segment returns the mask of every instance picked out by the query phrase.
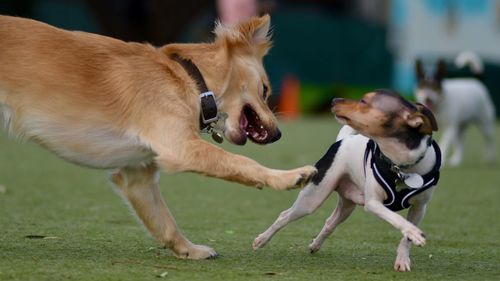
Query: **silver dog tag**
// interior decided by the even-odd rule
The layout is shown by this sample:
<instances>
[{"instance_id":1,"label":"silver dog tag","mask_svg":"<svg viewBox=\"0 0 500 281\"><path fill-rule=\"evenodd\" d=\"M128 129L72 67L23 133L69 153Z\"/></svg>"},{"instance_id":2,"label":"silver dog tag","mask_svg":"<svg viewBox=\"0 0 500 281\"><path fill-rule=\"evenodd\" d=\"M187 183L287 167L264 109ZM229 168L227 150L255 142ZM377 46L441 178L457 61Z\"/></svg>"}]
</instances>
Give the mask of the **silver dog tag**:
<instances>
[{"instance_id":1,"label":"silver dog tag","mask_svg":"<svg viewBox=\"0 0 500 281\"><path fill-rule=\"evenodd\" d=\"M211 135L213 140L218 143L223 143L223 138L221 134L215 131L214 132L213 130Z\"/></svg>"},{"instance_id":2,"label":"silver dog tag","mask_svg":"<svg viewBox=\"0 0 500 281\"><path fill-rule=\"evenodd\" d=\"M405 179L404 178L404 182L408 187L413 188L420 188L424 185L424 181L422 177L418 174L414 173L409 173Z\"/></svg>"}]
</instances>

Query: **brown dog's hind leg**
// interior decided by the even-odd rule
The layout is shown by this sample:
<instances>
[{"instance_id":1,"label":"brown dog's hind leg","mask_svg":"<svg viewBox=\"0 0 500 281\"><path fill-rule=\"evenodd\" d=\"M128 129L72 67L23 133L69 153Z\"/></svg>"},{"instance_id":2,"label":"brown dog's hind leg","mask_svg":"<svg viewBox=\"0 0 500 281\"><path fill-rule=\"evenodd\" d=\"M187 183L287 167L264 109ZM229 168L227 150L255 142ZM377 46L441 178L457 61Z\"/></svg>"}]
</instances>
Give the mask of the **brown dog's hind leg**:
<instances>
[{"instance_id":1,"label":"brown dog's hind leg","mask_svg":"<svg viewBox=\"0 0 500 281\"><path fill-rule=\"evenodd\" d=\"M174 219L161 196L159 188L159 170L154 162L145 167L123 168L111 175L111 180L116 186L124 198L134 211L153 237L157 239L162 245L172 250L175 256L179 258L196 259L214 258L218 255L214 250L208 247L200 245L195 245L183 236L178 228Z\"/></svg>"}]
</instances>

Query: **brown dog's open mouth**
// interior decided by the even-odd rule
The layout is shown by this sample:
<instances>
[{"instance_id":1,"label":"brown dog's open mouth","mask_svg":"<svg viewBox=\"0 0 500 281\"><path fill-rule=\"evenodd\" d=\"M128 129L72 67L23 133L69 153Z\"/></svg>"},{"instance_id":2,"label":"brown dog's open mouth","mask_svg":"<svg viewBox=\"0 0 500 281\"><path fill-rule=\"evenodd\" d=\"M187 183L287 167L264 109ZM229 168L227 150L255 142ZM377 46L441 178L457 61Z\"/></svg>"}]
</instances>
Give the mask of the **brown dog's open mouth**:
<instances>
[{"instance_id":1,"label":"brown dog's open mouth","mask_svg":"<svg viewBox=\"0 0 500 281\"><path fill-rule=\"evenodd\" d=\"M265 127L257 113L253 109L250 105L245 105L241 113L240 120L240 128L243 132L245 136L249 138L252 141L256 143L263 144L269 142L268 137L269 133Z\"/></svg>"}]
</instances>

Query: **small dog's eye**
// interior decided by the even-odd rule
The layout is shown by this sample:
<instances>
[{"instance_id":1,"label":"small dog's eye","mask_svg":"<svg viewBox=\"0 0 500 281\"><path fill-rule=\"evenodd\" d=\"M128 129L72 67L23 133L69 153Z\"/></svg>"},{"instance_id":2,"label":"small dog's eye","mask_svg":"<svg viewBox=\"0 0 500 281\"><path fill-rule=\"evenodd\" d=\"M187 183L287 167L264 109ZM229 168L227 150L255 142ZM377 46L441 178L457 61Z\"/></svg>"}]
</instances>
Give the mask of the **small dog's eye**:
<instances>
[{"instance_id":1,"label":"small dog's eye","mask_svg":"<svg viewBox=\"0 0 500 281\"><path fill-rule=\"evenodd\" d=\"M263 84L262 95L264 100L265 98L266 100L268 93L268 88L266 84Z\"/></svg>"},{"instance_id":2,"label":"small dog's eye","mask_svg":"<svg viewBox=\"0 0 500 281\"><path fill-rule=\"evenodd\" d=\"M363 98L362 100L361 98L360 103L365 104L366 104L366 102Z\"/></svg>"}]
</instances>

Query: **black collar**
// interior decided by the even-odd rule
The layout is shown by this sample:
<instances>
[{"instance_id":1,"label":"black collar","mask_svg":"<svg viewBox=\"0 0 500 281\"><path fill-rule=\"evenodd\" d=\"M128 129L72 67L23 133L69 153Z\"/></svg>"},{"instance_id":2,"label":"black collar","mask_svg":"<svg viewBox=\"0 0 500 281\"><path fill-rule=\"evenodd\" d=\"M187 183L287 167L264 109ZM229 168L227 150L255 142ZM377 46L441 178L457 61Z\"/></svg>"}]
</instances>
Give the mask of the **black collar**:
<instances>
[{"instance_id":1,"label":"black collar","mask_svg":"<svg viewBox=\"0 0 500 281\"><path fill-rule=\"evenodd\" d=\"M425 157L426 153L426 151L420 155L414 163L397 165L390 158L386 156L379 150L379 158L383 161L387 162L387 164L392 168L390 169L396 172L400 172L398 171L409 169L415 166ZM433 142L432 138L430 136L427 140L427 148L431 146Z\"/></svg>"},{"instance_id":2,"label":"black collar","mask_svg":"<svg viewBox=\"0 0 500 281\"><path fill-rule=\"evenodd\" d=\"M218 110L216 101L214 93L209 90L201 73L197 66L189 59L184 58L179 55L174 53L170 55L170 58L180 64L192 79L196 82L199 93L200 101L200 130L205 132L209 132L215 125L219 118Z\"/></svg>"}]
</instances>

